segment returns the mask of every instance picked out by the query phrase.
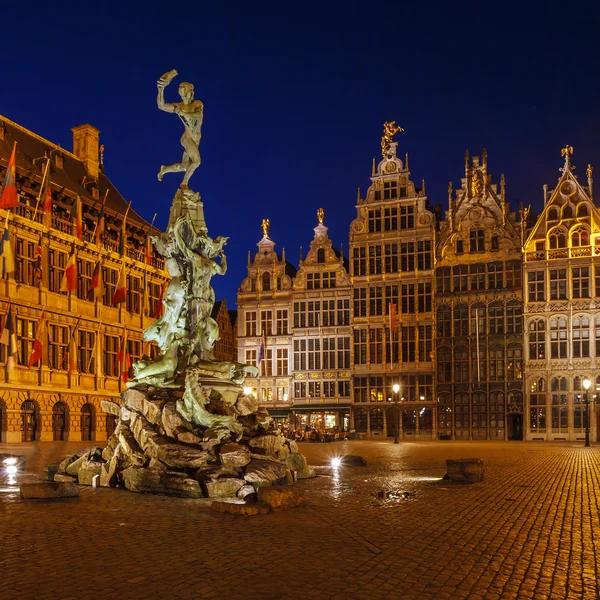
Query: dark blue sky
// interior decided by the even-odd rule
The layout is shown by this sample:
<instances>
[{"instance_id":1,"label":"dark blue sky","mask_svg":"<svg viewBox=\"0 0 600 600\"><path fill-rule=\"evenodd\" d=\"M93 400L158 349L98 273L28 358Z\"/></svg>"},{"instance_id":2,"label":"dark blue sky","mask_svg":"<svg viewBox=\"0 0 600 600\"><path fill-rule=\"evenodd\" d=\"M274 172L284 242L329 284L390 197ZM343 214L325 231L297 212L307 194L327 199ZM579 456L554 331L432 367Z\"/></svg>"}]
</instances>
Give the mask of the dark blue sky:
<instances>
[{"instance_id":1,"label":"dark blue sky","mask_svg":"<svg viewBox=\"0 0 600 600\"><path fill-rule=\"evenodd\" d=\"M107 174L137 211L148 219L158 211L157 225L164 227L180 175L167 175L161 184L155 177L161 164L179 160L182 126L176 117L156 110L156 78L174 67L181 74L166 91L167 102L178 100L176 85L185 79L192 82L206 109L201 146L202 164L190 182L203 197L210 234L231 236L227 251L230 269L225 277L213 279L218 298L225 295L231 308L245 269L248 249L255 253L262 217L271 218L271 236L296 264L300 246L307 250L319 207L324 207L331 238L346 249L349 225L355 214L356 189L368 186L372 156L378 157L382 122L393 119L407 130L398 136L400 156L408 150L413 180L425 178L429 199L446 207L448 180L459 186L465 149L476 155L485 145L495 182L505 172L509 200L540 208L542 183L554 186L561 165L560 150L567 142L575 147L574 163L583 179L588 161L600 167L600 90L597 16L575 3L451 3L371 2L187 2L163 2L163 9L151 2L47 3L12 3L2 11L0 113L68 149L72 149L70 127L88 122L100 128Z\"/></svg>"}]
</instances>

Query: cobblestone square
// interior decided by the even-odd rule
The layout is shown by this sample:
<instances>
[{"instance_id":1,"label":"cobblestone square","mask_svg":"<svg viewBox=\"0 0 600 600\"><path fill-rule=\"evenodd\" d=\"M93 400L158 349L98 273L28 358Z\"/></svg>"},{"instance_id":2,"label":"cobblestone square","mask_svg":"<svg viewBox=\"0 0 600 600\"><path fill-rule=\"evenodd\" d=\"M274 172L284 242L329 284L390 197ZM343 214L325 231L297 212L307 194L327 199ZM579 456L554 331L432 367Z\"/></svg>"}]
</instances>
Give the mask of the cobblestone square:
<instances>
[{"instance_id":1,"label":"cobblestone square","mask_svg":"<svg viewBox=\"0 0 600 600\"><path fill-rule=\"evenodd\" d=\"M447 442L402 443L353 441L324 444L301 444L301 448L320 476L300 483L309 505L289 512L247 518L211 513L208 501L133 494L121 490L81 488L81 498L55 501L21 501L16 487L0 479L0 598L52 600L194 598L266 599L347 598L393 599L600 598L597 558L600 554L600 449L573 443ZM33 479L47 465L83 443L0 444L0 452L26 453L28 460L24 481ZM483 458L486 464L485 482L469 486L442 482L446 458ZM329 468L332 455L359 454L368 459L366 467ZM382 500L373 495L380 490L411 492L396 500Z\"/></svg>"}]
</instances>

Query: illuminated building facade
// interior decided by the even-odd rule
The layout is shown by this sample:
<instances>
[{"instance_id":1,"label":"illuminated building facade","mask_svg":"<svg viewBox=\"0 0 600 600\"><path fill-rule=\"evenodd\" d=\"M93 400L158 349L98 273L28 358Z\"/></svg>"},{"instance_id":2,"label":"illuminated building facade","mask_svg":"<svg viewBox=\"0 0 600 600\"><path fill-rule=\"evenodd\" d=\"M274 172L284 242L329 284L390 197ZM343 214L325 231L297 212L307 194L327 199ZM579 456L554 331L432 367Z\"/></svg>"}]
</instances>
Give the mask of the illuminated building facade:
<instances>
[{"instance_id":1,"label":"illuminated building facade","mask_svg":"<svg viewBox=\"0 0 600 600\"><path fill-rule=\"evenodd\" d=\"M231 320L231 312L236 312L227 310L226 298L215 302L211 316L217 323L219 330L219 338L215 343L213 349L215 359L219 361L232 361L237 360L237 356L233 328L233 324Z\"/></svg>"},{"instance_id":2,"label":"illuminated building facade","mask_svg":"<svg viewBox=\"0 0 600 600\"><path fill-rule=\"evenodd\" d=\"M238 293L237 337L239 362L259 367L259 376L255 378L248 378L245 383L268 409L274 418L288 420L290 411L292 338L291 326L292 302L292 280L297 271L285 258L285 249L280 257L275 250L275 242L269 238L269 221L263 220L263 237L257 244L258 250L252 262L248 260L248 277L244 279Z\"/></svg>"},{"instance_id":3,"label":"illuminated building facade","mask_svg":"<svg viewBox=\"0 0 600 600\"><path fill-rule=\"evenodd\" d=\"M351 370L350 287L346 259L334 248L328 236L328 229L324 224L324 212L320 208L317 214L319 223L314 229L314 236L306 257L300 261L300 267L293 281L292 344L293 401L294 425L298 428L313 427L317 429L330 429L337 427L341 430L349 430L351 394Z\"/></svg>"},{"instance_id":4,"label":"illuminated building facade","mask_svg":"<svg viewBox=\"0 0 600 600\"><path fill-rule=\"evenodd\" d=\"M527 356L526 371L526 440L580 440L585 438L586 414L584 381L590 380L588 401L593 402L600 386L600 268L600 212L593 202L593 181L591 165L587 170L587 186L583 186L574 174L571 162L572 146L563 148L564 165L556 187L551 193L544 185L544 208L524 245L524 278L526 289L525 319ZM590 404L591 439L597 440L599 431L599 402Z\"/></svg>"},{"instance_id":5,"label":"illuminated building facade","mask_svg":"<svg viewBox=\"0 0 600 600\"><path fill-rule=\"evenodd\" d=\"M125 339L132 362L142 356L142 330L151 323L159 305L163 283L167 276L162 260L153 256L146 265L144 244L151 225L130 209L126 221L126 243L121 254L117 237L128 205L104 173L98 130L88 124L73 129L74 152L69 152L4 117L0 117L0 180L4 180L11 151L16 141L16 162L18 207L0 211L0 219L8 229L16 269L0 280L0 315L4 325L9 304L16 332L17 358L14 369L7 368L7 344L0 344L0 362L3 366L0 387L0 441L12 443L39 440L105 440L114 423L113 418L103 413L100 402L105 398L118 402L124 367L118 357L121 344ZM75 252L78 274L77 289L70 292L59 291L69 257ZM27 367L43 310L45 317L42 359L32 367ZM45 170L49 173L52 202L52 213L43 212L37 202ZM94 268L101 261L104 285L101 297L91 301L87 299ZM83 241L78 240L70 213L78 195L82 203ZM123 265L127 276L126 301L114 307L111 303ZM100 244L96 244L94 233L102 203L105 198L106 232ZM68 356L71 338L75 340L75 357ZM41 264L37 265L38 247L41 253Z\"/></svg>"},{"instance_id":6,"label":"illuminated building facade","mask_svg":"<svg viewBox=\"0 0 600 600\"><path fill-rule=\"evenodd\" d=\"M437 398L438 402L438 436L442 439L523 439L523 377L522 230L505 197L505 180L501 175L499 193L488 172L487 155L484 149L482 158L465 156L465 175L455 195L449 186L449 207L437 237L435 277Z\"/></svg>"},{"instance_id":7,"label":"illuminated building facade","mask_svg":"<svg viewBox=\"0 0 600 600\"><path fill-rule=\"evenodd\" d=\"M349 242L352 294L353 372L352 425L358 435L376 438L394 435L397 428L401 439L431 439L435 435L433 339L434 326L433 291L435 219L423 186L420 190L411 182L407 155L405 164L396 156L397 144L392 142L383 146L383 159L377 166L373 163L371 183L364 198L358 196L357 217L351 224ZM400 384L399 392L393 392L393 384ZM395 310L397 314L396 321L390 312Z\"/></svg>"}]
</instances>

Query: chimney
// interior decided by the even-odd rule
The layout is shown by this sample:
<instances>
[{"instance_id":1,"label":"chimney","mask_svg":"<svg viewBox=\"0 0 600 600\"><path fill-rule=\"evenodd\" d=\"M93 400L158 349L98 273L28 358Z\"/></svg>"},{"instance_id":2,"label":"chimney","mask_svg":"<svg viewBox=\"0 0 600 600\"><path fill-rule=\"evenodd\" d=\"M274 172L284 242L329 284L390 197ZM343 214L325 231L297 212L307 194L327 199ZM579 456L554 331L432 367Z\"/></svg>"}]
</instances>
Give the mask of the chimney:
<instances>
[{"instance_id":1,"label":"chimney","mask_svg":"<svg viewBox=\"0 0 600 600\"><path fill-rule=\"evenodd\" d=\"M83 162L88 176L93 179L97 179L99 172L99 137L100 131L94 127L88 124L84 124L72 129L73 137L73 153Z\"/></svg>"}]
</instances>

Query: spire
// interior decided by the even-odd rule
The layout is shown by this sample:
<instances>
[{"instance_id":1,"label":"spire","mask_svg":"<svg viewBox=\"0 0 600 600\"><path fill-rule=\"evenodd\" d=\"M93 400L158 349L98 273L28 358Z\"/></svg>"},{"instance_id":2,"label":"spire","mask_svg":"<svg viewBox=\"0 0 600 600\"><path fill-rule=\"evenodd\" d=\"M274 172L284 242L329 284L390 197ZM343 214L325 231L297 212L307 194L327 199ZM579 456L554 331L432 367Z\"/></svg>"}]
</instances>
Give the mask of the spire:
<instances>
[{"instance_id":1,"label":"spire","mask_svg":"<svg viewBox=\"0 0 600 600\"><path fill-rule=\"evenodd\" d=\"M409 156L408 152L406 152L405 157L405 170L408 170L409 168Z\"/></svg>"},{"instance_id":2,"label":"spire","mask_svg":"<svg viewBox=\"0 0 600 600\"><path fill-rule=\"evenodd\" d=\"M506 202L505 195L505 187L506 185L505 178L504 174L501 174L500 181L501 194L501 198L502 202Z\"/></svg>"},{"instance_id":3,"label":"spire","mask_svg":"<svg viewBox=\"0 0 600 600\"><path fill-rule=\"evenodd\" d=\"M465 171L467 171L469 167L469 158L470 158L468 149L466 149L464 157L465 163Z\"/></svg>"},{"instance_id":4,"label":"spire","mask_svg":"<svg viewBox=\"0 0 600 600\"><path fill-rule=\"evenodd\" d=\"M248 259L247 263L249 267L251 264L251 253L249 249L248 254Z\"/></svg>"},{"instance_id":5,"label":"spire","mask_svg":"<svg viewBox=\"0 0 600 600\"><path fill-rule=\"evenodd\" d=\"M426 190L425 181L426 180L422 179L422 195L426 195Z\"/></svg>"},{"instance_id":6,"label":"spire","mask_svg":"<svg viewBox=\"0 0 600 600\"><path fill-rule=\"evenodd\" d=\"M285 248L282 248L282 263L284 264L286 263L285 252Z\"/></svg>"},{"instance_id":7,"label":"spire","mask_svg":"<svg viewBox=\"0 0 600 600\"><path fill-rule=\"evenodd\" d=\"M376 164L375 159L373 156L372 163L372 175L375 175L376 173Z\"/></svg>"},{"instance_id":8,"label":"spire","mask_svg":"<svg viewBox=\"0 0 600 600\"><path fill-rule=\"evenodd\" d=\"M487 170L487 160L488 156L486 148L484 147L482 150L482 165L485 170Z\"/></svg>"},{"instance_id":9,"label":"spire","mask_svg":"<svg viewBox=\"0 0 600 600\"><path fill-rule=\"evenodd\" d=\"M589 193L590 199L592 199L593 195L593 168L591 164L588 164L586 171L586 176L587 174Z\"/></svg>"},{"instance_id":10,"label":"spire","mask_svg":"<svg viewBox=\"0 0 600 600\"><path fill-rule=\"evenodd\" d=\"M448 185L448 192L449 214L449 221L450 231L454 231L454 211L453 188L451 180Z\"/></svg>"},{"instance_id":11,"label":"spire","mask_svg":"<svg viewBox=\"0 0 600 600\"><path fill-rule=\"evenodd\" d=\"M548 197L548 184L544 184L543 187L543 206L546 206L547 201Z\"/></svg>"},{"instance_id":12,"label":"spire","mask_svg":"<svg viewBox=\"0 0 600 600\"><path fill-rule=\"evenodd\" d=\"M361 192L360 187L358 187L357 198L357 204L361 202Z\"/></svg>"},{"instance_id":13,"label":"spire","mask_svg":"<svg viewBox=\"0 0 600 600\"><path fill-rule=\"evenodd\" d=\"M303 255L302 246L300 246L299 259L299 264L301 264L303 260Z\"/></svg>"}]
</instances>

